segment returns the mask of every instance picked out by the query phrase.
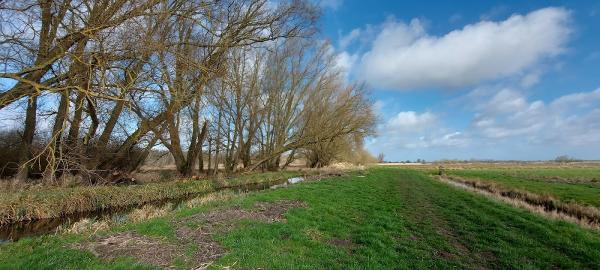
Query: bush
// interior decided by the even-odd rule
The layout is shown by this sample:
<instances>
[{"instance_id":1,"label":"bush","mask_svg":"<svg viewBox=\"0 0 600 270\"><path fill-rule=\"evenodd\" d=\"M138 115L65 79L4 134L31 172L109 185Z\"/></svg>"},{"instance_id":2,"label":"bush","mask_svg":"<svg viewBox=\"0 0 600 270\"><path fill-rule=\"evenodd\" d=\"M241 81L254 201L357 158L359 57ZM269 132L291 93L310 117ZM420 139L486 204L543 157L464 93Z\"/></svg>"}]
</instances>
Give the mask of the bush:
<instances>
[{"instance_id":1,"label":"bush","mask_svg":"<svg viewBox=\"0 0 600 270\"><path fill-rule=\"evenodd\" d=\"M562 155L555 158L555 161L561 163L565 163L576 162L580 160L574 158L567 155Z\"/></svg>"}]
</instances>

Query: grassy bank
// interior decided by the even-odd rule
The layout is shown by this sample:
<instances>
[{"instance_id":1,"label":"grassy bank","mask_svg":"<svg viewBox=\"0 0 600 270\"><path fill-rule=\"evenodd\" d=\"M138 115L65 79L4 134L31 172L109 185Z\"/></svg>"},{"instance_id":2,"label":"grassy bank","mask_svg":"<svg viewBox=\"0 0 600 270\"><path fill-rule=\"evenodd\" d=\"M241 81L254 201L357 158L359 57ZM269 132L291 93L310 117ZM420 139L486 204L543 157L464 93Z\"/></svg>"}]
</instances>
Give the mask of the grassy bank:
<instances>
[{"instance_id":1,"label":"grassy bank","mask_svg":"<svg viewBox=\"0 0 600 270\"><path fill-rule=\"evenodd\" d=\"M69 235L50 236L28 239L0 246L0 268L21 269L97 269L150 268L157 265L186 269L198 267L198 259L213 268L230 267L234 269L443 269L454 268L491 269L600 269L600 234L569 223L547 219L530 213L442 183L420 172L393 168L370 169L365 176L352 175L318 182L293 185L288 188L259 192L211 205L181 209L166 216L110 229L95 236ZM114 256L100 248L97 257L87 249L113 240L112 248L119 249L120 255ZM130 246L122 245L119 239L127 238ZM287 208L280 212L273 210L275 206ZM213 254L209 259L198 254ZM160 250L161 254L152 253L148 250Z\"/></svg>"},{"instance_id":2,"label":"grassy bank","mask_svg":"<svg viewBox=\"0 0 600 270\"><path fill-rule=\"evenodd\" d=\"M124 186L90 186L68 187L58 187L35 190L29 190L18 192L0 192L0 224L31 219L53 218L76 212L92 211L107 208L115 208L139 205L150 202L177 198L211 192L220 187L269 182L304 174L297 172L270 172L268 173L258 173L228 178L209 180L178 180L166 182Z\"/></svg>"},{"instance_id":3,"label":"grassy bank","mask_svg":"<svg viewBox=\"0 0 600 270\"><path fill-rule=\"evenodd\" d=\"M482 182L492 182L505 188L513 188L541 195L550 196L565 203L572 203L600 207L600 183L598 182L600 178L600 168L547 168L545 169L533 168L531 169L476 169L448 170L447 174L451 176L457 176L468 179L475 179Z\"/></svg>"}]
</instances>

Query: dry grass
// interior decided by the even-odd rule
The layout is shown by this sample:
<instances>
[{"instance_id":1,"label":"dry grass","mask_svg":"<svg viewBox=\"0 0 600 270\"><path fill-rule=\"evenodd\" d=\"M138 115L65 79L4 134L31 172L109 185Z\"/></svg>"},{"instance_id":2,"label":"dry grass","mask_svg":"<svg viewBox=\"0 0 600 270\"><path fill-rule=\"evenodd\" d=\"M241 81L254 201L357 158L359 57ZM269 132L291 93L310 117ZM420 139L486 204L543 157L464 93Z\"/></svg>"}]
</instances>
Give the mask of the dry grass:
<instances>
[{"instance_id":1,"label":"dry grass","mask_svg":"<svg viewBox=\"0 0 600 270\"><path fill-rule=\"evenodd\" d=\"M454 176L435 176L435 178L443 182L475 192L510 204L554 219L567 221L579 224L585 227L600 230L600 209L593 207L580 205L573 203L564 203L548 195L540 195L520 190L503 188L493 183L461 178Z\"/></svg>"},{"instance_id":2,"label":"dry grass","mask_svg":"<svg viewBox=\"0 0 600 270\"><path fill-rule=\"evenodd\" d=\"M99 238L93 241L75 244L71 246L76 249L86 250L103 259L108 260L113 260L122 256L128 256L135 257L138 261L165 269L173 269L177 268L171 262L176 258L182 258L185 251L183 247L154 238L138 234L134 232L126 232Z\"/></svg>"},{"instance_id":3,"label":"dry grass","mask_svg":"<svg viewBox=\"0 0 600 270\"><path fill-rule=\"evenodd\" d=\"M72 187L88 185L81 176L63 175L54 182L50 183L42 181L42 179L31 179L25 180L16 178L0 179L0 189L4 192L15 192L37 190L41 190L50 188L63 187Z\"/></svg>"},{"instance_id":4,"label":"dry grass","mask_svg":"<svg viewBox=\"0 0 600 270\"><path fill-rule=\"evenodd\" d=\"M444 169L451 170L476 169L546 169L569 168L596 168L600 167L600 161L590 161L567 163L561 163L548 161L532 162L521 162L515 161L513 162L507 161L505 162L443 162L421 163L380 163L379 166L401 166L407 168L412 168L422 170L437 170L441 165Z\"/></svg>"},{"instance_id":5,"label":"dry grass","mask_svg":"<svg viewBox=\"0 0 600 270\"><path fill-rule=\"evenodd\" d=\"M210 203L217 202L225 201L229 200L233 198L238 198L247 196L246 193L235 193L229 190L224 190L222 191L216 192L208 194L207 195L194 198L186 202L185 205L189 208L194 208L200 206L206 205Z\"/></svg>"},{"instance_id":6,"label":"dry grass","mask_svg":"<svg viewBox=\"0 0 600 270\"><path fill-rule=\"evenodd\" d=\"M324 169L337 170L342 170L346 171L351 170L364 170L367 168L363 165L356 165L351 163L345 162L342 162L338 163L334 163L324 168Z\"/></svg>"},{"instance_id":7,"label":"dry grass","mask_svg":"<svg viewBox=\"0 0 600 270\"><path fill-rule=\"evenodd\" d=\"M17 192L0 193L0 224L5 224L20 221L47 218L55 218L66 215L79 212L94 211L99 209L118 208L144 204L155 201L178 198L195 194L207 193L215 190L209 181L173 181L171 182L129 186L90 186L66 188L59 187Z\"/></svg>"},{"instance_id":8,"label":"dry grass","mask_svg":"<svg viewBox=\"0 0 600 270\"><path fill-rule=\"evenodd\" d=\"M88 218L84 218L70 225L58 227L56 231L58 233L77 234L88 233L93 235L100 231L106 230L116 224L112 219L105 219L97 220ZM136 223L159 217L163 217L173 212L176 208L170 202L162 206L144 205L143 207L132 210L125 219L130 222ZM237 194L229 190L225 190L208 194L191 199L182 204L182 207L191 208L206 205L210 203L226 201L235 198L246 196L246 193Z\"/></svg>"},{"instance_id":9,"label":"dry grass","mask_svg":"<svg viewBox=\"0 0 600 270\"><path fill-rule=\"evenodd\" d=\"M128 207L134 205L141 205L157 201L166 200L214 192L218 188L243 185L254 183L262 183L275 181L299 175L303 175L296 172L278 172L276 173L257 173L229 178L223 178L218 181L213 180L198 180L184 179L173 181L125 186L84 186L66 187L56 186L50 187L46 186L20 191L0 192L0 224L6 224L21 221L48 218L55 218L78 212L94 211L100 209Z\"/></svg>"},{"instance_id":10,"label":"dry grass","mask_svg":"<svg viewBox=\"0 0 600 270\"><path fill-rule=\"evenodd\" d=\"M85 218L74 223L70 226L65 228L61 227L57 228L57 233L64 233L75 234L90 233L94 234L99 231L107 230L111 225L109 221L103 220L97 220Z\"/></svg>"},{"instance_id":11,"label":"dry grass","mask_svg":"<svg viewBox=\"0 0 600 270\"><path fill-rule=\"evenodd\" d=\"M135 209L128 215L130 220L134 222L138 222L146 220L157 217L161 217L166 215L171 212L173 208L173 204L167 203L165 206L159 207L151 205L144 205L143 207Z\"/></svg>"},{"instance_id":12,"label":"dry grass","mask_svg":"<svg viewBox=\"0 0 600 270\"><path fill-rule=\"evenodd\" d=\"M190 227L182 220L173 224L177 226L176 238L181 244L175 244L160 238L142 235L132 231L121 232L113 235L92 237L86 242L73 244L72 248L90 251L95 255L107 260L112 260L120 256L131 256L145 263L163 268L177 268L172 264L174 258L180 258L194 269L203 269L210 265L217 259L225 254L226 250L212 237L216 233L228 232L238 227L239 220L249 219L269 223L285 221L284 214L291 208L307 207L306 203L299 201L290 201L285 200L271 203L259 202L251 209L246 209L235 206L230 208L221 208L187 217L185 221L201 221L202 225L198 227L194 226ZM71 233L82 233L91 232L95 233L99 230L108 228L107 224L86 219L75 224L64 232ZM135 215L141 219L146 219L166 214L171 209L166 207L153 209L144 207L139 212L130 214L130 220L135 221ZM192 205L196 205L232 197L232 193L220 192L214 195L204 196L193 201ZM193 254L191 258L186 258L186 244L194 244L198 249Z\"/></svg>"}]
</instances>

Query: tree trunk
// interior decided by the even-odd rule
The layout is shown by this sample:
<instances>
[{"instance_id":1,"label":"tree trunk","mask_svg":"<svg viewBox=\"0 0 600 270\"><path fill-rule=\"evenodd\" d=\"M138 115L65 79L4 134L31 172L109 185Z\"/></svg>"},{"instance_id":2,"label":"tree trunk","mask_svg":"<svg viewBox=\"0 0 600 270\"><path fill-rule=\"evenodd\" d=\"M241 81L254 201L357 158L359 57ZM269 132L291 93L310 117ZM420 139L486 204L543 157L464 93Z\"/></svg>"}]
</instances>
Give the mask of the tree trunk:
<instances>
[{"instance_id":1,"label":"tree trunk","mask_svg":"<svg viewBox=\"0 0 600 270\"><path fill-rule=\"evenodd\" d=\"M219 111L218 117L217 130L217 136L215 144L215 149L214 168L213 175L215 175L218 173L219 165L219 157L221 145L221 135L222 115L222 111Z\"/></svg>"},{"instance_id":2,"label":"tree trunk","mask_svg":"<svg viewBox=\"0 0 600 270\"><path fill-rule=\"evenodd\" d=\"M207 169L207 175L210 174L211 170L212 152L212 138L209 138L208 143L208 153L207 151L208 156Z\"/></svg>"},{"instance_id":3,"label":"tree trunk","mask_svg":"<svg viewBox=\"0 0 600 270\"><path fill-rule=\"evenodd\" d=\"M19 155L19 169L16 178L20 180L27 180L29 173L29 167L30 167L27 163L31 158L31 148L33 141L36 126L37 106L37 96L32 96L34 97L29 98L27 107L26 114L25 126L23 134L21 147Z\"/></svg>"},{"instance_id":4,"label":"tree trunk","mask_svg":"<svg viewBox=\"0 0 600 270\"><path fill-rule=\"evenodd\" d=\"M86 146L90 145L89 144L91 139L95 136L97 128L98 128L99 124L99 119L98 119L94 103L93 102L89 97L86 97L88 111L88 115L90 116L92 123L85 137L84 138L83 144Z\"/></svg>"},{"instance_id":5,"label":"tree trunk","mask_svg":"<svg viewBox=\"0 0 600 270\"><path fill-rule=\"evenodd\" d=\"M75 103L75 109L73 117L67 138L67 144L72 147L77 145L77 143L79 136L79 132L81 125L82 118L83 112L84 93L78 91Z\"/></svg>"},{"instance_id":6,"label":"tree trunk","mask_svg":"<svg viewBox=\"0 0 600 270\"><path fill-rule=\"evenodd\" d=\"M57 173L57 169L61 166L62 152L62 137L64 130L66 117L67 117L69 106L69 94L68 90L61 93L61 98L55 120L49 144L48 145L50 161L46 167L44 171L44 177L46 181L53 182L58 177Z\"/></svg>"},{"instance_id":7,"label":"tree trunk","mask_svg":"<svg viewBox=\"0 0 600 270\"><path fill-rule=\"evenodd\" d=\"M201 148L198 157L198 173L200 174L204 173L204 158L203 153Z\"/></svg>"}]
</instances>

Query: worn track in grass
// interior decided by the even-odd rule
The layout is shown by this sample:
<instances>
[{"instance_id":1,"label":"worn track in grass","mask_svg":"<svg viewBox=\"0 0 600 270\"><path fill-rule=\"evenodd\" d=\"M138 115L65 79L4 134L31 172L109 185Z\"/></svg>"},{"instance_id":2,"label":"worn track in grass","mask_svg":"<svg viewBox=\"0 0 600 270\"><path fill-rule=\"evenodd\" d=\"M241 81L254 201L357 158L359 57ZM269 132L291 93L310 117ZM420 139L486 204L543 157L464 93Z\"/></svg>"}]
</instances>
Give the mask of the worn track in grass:
<instances>
[{"instance_id":1,"label":"worn track in grass","mask_svg":"<svg viewBox=\"0 0 600 270\"><path fill-rule=\"evenodd\" d=\"M600 269L600 233L565 222L550 220L517 208L451 186L433 179L421 172L392 168L376 168L368 171L365 177L354 175L257 193L209 207L183 209L173 215L126 226L102 233L101 237L108 237L132 231L146 244L154 244L145 237L164 240L174 250L184 247L183 258L176 256L169 265L179 269L194 266L193 259L199 249L190 249L178 239L182 233L177 231L181 223L190 228L201 228L204 223L193 221L199 217L207 217L217 209L250 209L254 206L280 201L303 201L307 207L290 209L285 215L286 222L267 223L248 220L238 222L235 228L224 230L211 236L226 253L209 266L213 268L229 267L236 269L430 269ZM126 268L142 268L151 267L140 263L135 257L119 257L109 259L95 256L87 251L70 247L90 240L80 236L67 235L28 239L0 246L0 268L22 269L43 268L53 269Z\"/></svg>"}]
</instances>

